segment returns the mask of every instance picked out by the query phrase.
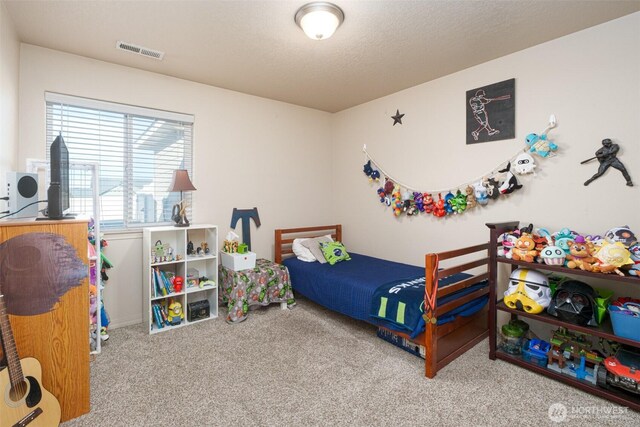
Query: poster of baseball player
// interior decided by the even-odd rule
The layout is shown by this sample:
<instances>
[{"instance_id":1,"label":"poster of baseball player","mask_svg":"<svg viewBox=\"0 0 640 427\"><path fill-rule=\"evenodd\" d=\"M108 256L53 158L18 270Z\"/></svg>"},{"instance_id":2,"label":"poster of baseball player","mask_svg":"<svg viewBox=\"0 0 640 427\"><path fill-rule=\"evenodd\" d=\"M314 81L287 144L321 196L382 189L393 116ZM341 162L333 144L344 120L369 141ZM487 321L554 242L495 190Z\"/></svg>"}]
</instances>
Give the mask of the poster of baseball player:
<instances>
[{"instance_id":1,"label":"poster of baseball player","mask_svg":"<svg viewBox=\"0 0 640 427\"><path fill-rule=\"evenodd\" d=\"M466 143L471 144L508 139L513 139L515 135L515 78L505 81L466 91L467 110L466 119Z\"/></svg>"}]
</instances>

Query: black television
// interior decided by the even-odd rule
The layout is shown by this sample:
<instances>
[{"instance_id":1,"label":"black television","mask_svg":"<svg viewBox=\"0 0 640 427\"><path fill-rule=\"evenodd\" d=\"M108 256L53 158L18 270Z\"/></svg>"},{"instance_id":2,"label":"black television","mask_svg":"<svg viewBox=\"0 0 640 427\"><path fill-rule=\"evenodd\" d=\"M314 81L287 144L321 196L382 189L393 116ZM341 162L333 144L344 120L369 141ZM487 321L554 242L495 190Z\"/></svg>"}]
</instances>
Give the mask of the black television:
<instances>
[{"instance_id":1,"label":"black television","mask_svg":"<svg viewBox=\"0 0 640 427\"><path fill-rule=\"evenodd\" d=\"M63 138L60 133L50 146L50 184L47 195L48 201L47 215L49 219L58 220L70 217L65 215L69 209L69 153Z\"/></svg>"}]
</instances>

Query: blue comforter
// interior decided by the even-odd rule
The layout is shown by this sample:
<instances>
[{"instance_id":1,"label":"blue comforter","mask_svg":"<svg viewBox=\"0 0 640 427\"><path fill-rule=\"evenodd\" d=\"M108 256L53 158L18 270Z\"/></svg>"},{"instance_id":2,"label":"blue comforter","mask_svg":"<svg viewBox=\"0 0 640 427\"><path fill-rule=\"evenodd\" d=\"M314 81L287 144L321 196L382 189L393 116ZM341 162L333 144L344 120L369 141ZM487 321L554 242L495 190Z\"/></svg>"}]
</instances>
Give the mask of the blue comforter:
<instances>
[{"instance_id":1,"label":"blue comforter","mask_svg":"<svg viewBox=\"0 0 640 427\"><path fill-rule=\"evenodd\" d=\"M396 325L371 317L374 292L381 286L399 280L410 280L416 277L424 276L424 267L413 266L354 253L350 253L352 260L340 262L334 265L303 262L294 257L286 259L283 263L288 268L294 293L298 293L327 308L359 320L378 325L388 326L392 329L399 330ZM469 276L464 274L458 274L440 281L440 288Z\"/></svg>"}]
</instances>

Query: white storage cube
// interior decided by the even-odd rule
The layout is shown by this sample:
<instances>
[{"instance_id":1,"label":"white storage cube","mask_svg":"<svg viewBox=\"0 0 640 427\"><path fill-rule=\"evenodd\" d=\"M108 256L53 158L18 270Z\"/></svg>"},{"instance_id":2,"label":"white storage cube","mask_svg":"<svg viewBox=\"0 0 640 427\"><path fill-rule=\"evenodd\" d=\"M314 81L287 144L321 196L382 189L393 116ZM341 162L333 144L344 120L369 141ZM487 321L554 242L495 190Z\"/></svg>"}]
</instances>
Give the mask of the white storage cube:
<instances>
[{"instance_id":1,"label":"white storage cube","mask_svg":"<svg viewBox=\"0 0 640 427\"><path fill-rule=\"evenodd\" d=\"M254 268L256 263L256 254L252 252L248 252L244 254L236 253L232 253L220 252L220 258L223 266L234 271L237 271Z\"/></svg>"}]
</instances>

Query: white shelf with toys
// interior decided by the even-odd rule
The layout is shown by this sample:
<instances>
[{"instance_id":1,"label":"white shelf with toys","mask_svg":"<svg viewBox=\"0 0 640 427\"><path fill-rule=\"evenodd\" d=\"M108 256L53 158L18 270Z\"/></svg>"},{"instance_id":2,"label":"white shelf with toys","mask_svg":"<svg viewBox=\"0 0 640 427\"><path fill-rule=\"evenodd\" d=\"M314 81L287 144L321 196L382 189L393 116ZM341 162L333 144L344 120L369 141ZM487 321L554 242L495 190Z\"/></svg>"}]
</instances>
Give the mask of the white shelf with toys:
<instances>
[{"instance_id":1,"label":"white shelf with toys","mask_svg":"<svg viewBox=\"0 0 640 427\"><path fill-rule=\"evenodd\" d=\"M218 317L218 310L217 225L192 225L188 227L177 227L173 226L144 228L143 233L143 258L144 262L143 281L144 290L143 307L143 320L150 334L163 332L197 322L212 319Z\"/></svg>"}]
</instances>

